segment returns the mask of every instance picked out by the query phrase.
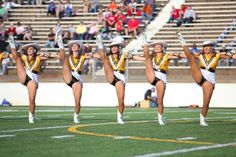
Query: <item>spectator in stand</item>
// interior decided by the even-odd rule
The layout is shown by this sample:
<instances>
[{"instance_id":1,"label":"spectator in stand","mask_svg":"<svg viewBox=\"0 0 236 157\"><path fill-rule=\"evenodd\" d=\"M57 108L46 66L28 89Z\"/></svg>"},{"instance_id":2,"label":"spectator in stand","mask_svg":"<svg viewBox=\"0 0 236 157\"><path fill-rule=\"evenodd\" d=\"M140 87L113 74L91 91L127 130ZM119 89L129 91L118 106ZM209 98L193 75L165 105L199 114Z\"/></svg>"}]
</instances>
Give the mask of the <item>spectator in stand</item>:
<instances>
[{"instance_id":1,"label":"spectator in stand","mask_svg":"<svg viewBox=\"0 0 236 157\"><path fill-rule=\"evenodd\" d=\"M27 3L29 5L36 5L36 0L28 0Z\"/></svg>"},{"instance_id":2,"label":"spectator in stand","mask_svg":"<svg viewBox=\"0 0 236 157\"><path fill-rule=\"evenodd\" d=\"M47 16L51 15L55 16L56 14L56 6L53 0L50 0L50 3L48 5L47 12Z\"/></svg>"},{"instance_id":3,"label":"spectator in stand","mask_svg":"<svg viewBox=\"0 0 236 157\"><path fill-rule=\"evenodd\" d=\"M109 31L109 27L114 28L115 27L116 19L115 15L114 14L111 10L110 13L105 19L106 23L106 33L110 32Z\"/></svg>"},{"instance_id":4,"label":"spectator in stand","mask_svg":"<svg viewBox=\"0 0 236 157\"><path fill-rule=\"evenodd\" d=\"M0 24L0 38L1 40L5 40L6 34L6 30L5 25L3 21L1 21Z\"/></svg>"},{"instance_id":5,"label":"spectator in stand","mask_svg":"<svg viewBox=\"0 0 236 157\"><path fill-rule=\"evenodd\" d=\"M74 39L75 33L75 29L73 25L71 23L68 27L68 31L70 35L69 35L71 39Z\"/></svg>"},{"instance_id":6,"label":"spectator in stand","mask_svg":"<svg viewBox=\"0 0 236 157\"><path fill-rule=\"evenodd\" d=\"M56 7L56 16L59 20L60 19L64 16L65 11L64 13L64 6L62 1L60 0L59 0Z\"/></svg>"},{"instance_id":7,"label":"spectator in stand","mask_svg":"<svg viewBox=\"0 0 236 157\"><path fill-rule=\"evenodd\" d=\"M25 27L21 25L21 24L18 20L16 30L17 37L17 40L23 40L23 39L25 32Z\"/></svg>"},{"instance_id":8,"label":"spectator in stand","mask_svg":"<svg viewBox=\"0 0 236 157\"><path fill-rule=\"evenodd\" d=\"M182 13L181 9L176 9L175 6L172 6L172 10L170 14L170 17L168 23L170 23L174 21L176 21L176 25L177 27L181 26L182 20Z\"/></svg>"},{"instance_id":9,"label":"spectator in stand","mask_svg":"<svg viewBox=\"0 0 236 157\"><path fill-rule=\"evenodd\" d=\"M4 4L4 5L8 12L9 12L9 10L15 7L20 6L20 5L15 3L10 0L6 0Z\"/></svg>"},{"instance_id":10,"label":"spectator in stand","mask_svg":"<svg viewBox=\"0 0 236 157\"><path fill-rule=\"evenodd\" d=\"M62 30L62 29L59 19L56 25L55 24L53 31L55 35L56 33L57 32Z\"/></svg>"},{"instance_id":11,"label":"spectator in stand","mask_svg":"<svg viewBox=\"0 0 236 157\"><path fill-rule=\"evenodd\" d=\"M88 13L88 12L90 8L90 4L89 0L83 0L83 13Z\"/></svg>"},{"instance_id":12,"label":"spectator in stand","mask_svg":"<svg viewBox=\"0 0 236 157\"><path fill-rule=\"evenodd\" d=\"M232 64L231 59L225 59L223 60L222 58L220 61L219 59L218 65L221 66L231 66L231 62ZM223 44L221 50L220 48L220 53L228 54L231 53L229 49L224 45Z\"/></svg>"},{"instance_id":13,"label":"spectator in stand","mask_svg":"<svg viewBox=\"0 0 236 157\"><path fill-rule=\"evenodd\" d=\"M191 6L188 6L184 13L183 18L183 22L186 23L193 23L196 19L196 15L194 11Z\"/></svg>"},{"instance_id":14,"label":"spectator in stand","mask_svg":"<svg viewBox=\"0 0 236 157\"><path fill-rule=\"evenodd\" d=\"M98 19L98 24L104 24L103 11L104 10L99 10L98 14L98 18L97 21Z\"/></svg>"},{"instance_id":15,"label":"spectator in stand","mask_svg":"<svg viewBox=\"0 0 236 157\"><path fill-rule=\"evenodd\" d=\"M85 40L87 35L87 26L82 22L84 21L80 21L80 24L77 26L76 31L77 36L76 40L79 40L77 39L81 40Z\"/></svg>"},{"instance_id":16,"label":"spectator in stand","mask_svg":"<svg viewBox=\"0 0 236 157\"><path fill-rule=\"evenodd\" d=\"M45 45L46 48L54 48L55 46L54 42L55 38L55 35L53 31L53 28L50 28L50 31L48 35L48 40Z\"/></svg>"},{"instance_id":17,"label":"spectator in stand","mask_svg":"<svg viewBox=\"0 0 236 157\"><path fill-rule=\"evenodd\" d=\"M12 22L10 24L10 28L9 26L7 31L8 37L9 35L16 36L16 28Z\"/></svg>"},{"instance_id":18,"label":"spectator in stand","mask_svg":"<svg viewBox=\"0 0 236 157\"><path fill-rule=\"evenodd\" d=\"M1 69L0 75L7 75L8 73L8 65L10 61L10 58L4 58L6 59L2 59L1 63L2 61L2 64L0 64L1 66L0 71ZM0 51L0 53L1 53L1 52Z\"/></svg>"},{"instance_id":19,"label":"spectator in stand","mask_svg":"<svg viewBox=\"0 0 236 157\"><path fill-rule=\"evenodd\" d=\"M63 43L67 44L72 38L70 33L67 29L67 31L63 32Z\"/></svg>"},{"instance_id":20,"label":"spectator in stand","mask_svg":"<svg viewBox=\"0 0 236 157\"><path fill-rule=\"evenodd\" d=\"M25 29L25 33L23 39L26 40L32 40L32 35L33 31L30 25L28 25Z\"/></svg>"},{"instance_id":21,"label":"spectator in stand","mask_svg":"<svg viewBox=\"0 0 236 157\"><path fill-rule=\"evenodd\" d=\"M155 0L146 0L145 3L146 4L150 5L152 9L153 13L156 9L156 7Z\"/></svg>"},{"instance_id":22,"label":"spectator in stand","mask_svg":"<svg viewBox=\"0 0 236 157\"><path fill-rule=\"evenodd\" d=\"M133 39L135 37L137 37L138 33L139 23L137 19L136 20L134 16L132 16L130 20L128 22L128 28L125 29L125 33L127 37L129 33L133 33L132 34Z\"/></svg>"},{"instance_id":23,"label":"spectator in stand","mask_svg":"<svg viewBox=\"0 0 236 157\"><path fill-rule=\"evenodd\" d=\"M98 31L99 31L97 25L97 24L98 23L94 22L89 26L90 28L88 32L88 40L95 40L95 36Z\"/></svg>"},{"instance_id":24,"label":"spectator in stand","mask_svg":"<svg viewBox=\"0 0 236 157\"><path fill-rule=\"evenodd\" d=\"M116 2L114 1L116 0L111 0L111 2L110 2L108 7L110 11L115 12L117 12L118 8L118 6Z\"/></svg>"},{"instance_id":25,"label":"spectator in stand","mask_svg":"<svg viewBox=\"0 0 236 157\"><path fill-rule=\"evenodd\" d=\"M0 1L0 20L4 20L4 21L8 20L8 12L6 8L6 6L5 8L2 2L3 1Z\"/></svg>"},{"instance_id":26,"label":"spectator in stand","mask_svg":"<svg viewBox=\"0 0 236 157\"><path fill-rule=\"evenodd\" d=\"M67 17L71 17L73 12L73 6L70 1L71 0L67 0L66 4L65 5L65 16Z\"/></svg>"},{"instance_id":27,"label":"spectator in stand","mask_svg":"<svg viewBox=\"0 0 236 157\"><path fill-rule=\"evenodd\" d=\"M122 34L124 34L123 30L124 32L124 27L122 19L120 18L115 24L116 32L118 32Z\"/></svg>"},{"instance_id":28,"label":"spectator in stand","mask_svg":"<svg viewBox=\"0 0 236 157\"><path fill-rule=\"evenodd\" d=\"M90 0L90 7L89 12L96 13L94 12L98 12L99 8L99 0Z\"/></svg>"},{"instance_id":29,"label":"spectator in stand","mask_svg":"<svg viewBox=\"0 0 236 157\"><path fill-rule=\"evenodd\" d=\"M137 4L135 0L130 0L132 1L128 4L127 13L128 16L132 16L135 12L136 14L136 8Z\"/></svg>"},{"instance_id":30,"label":"spectator in stand","mask_svg":"<svg viewBox=\"0 0 236 157\"><path fill-rule=\"evenodd\" d=\"M182 6L181 4L181 10L182 14L184 14L188 7L189 6L187 6L183 4Z\"/></svg>"},{"instance_id":31,"label":"spectator in stand","mask_svg":"<svg viewBox=\"0 0 236 157\"><path fill-rule=\"evenodd\" d=\"M147 3L146 2L142 9L142 20L148 20L149 23L153 18L153 11L151 5Z\"/></svg>"}]
</instances>

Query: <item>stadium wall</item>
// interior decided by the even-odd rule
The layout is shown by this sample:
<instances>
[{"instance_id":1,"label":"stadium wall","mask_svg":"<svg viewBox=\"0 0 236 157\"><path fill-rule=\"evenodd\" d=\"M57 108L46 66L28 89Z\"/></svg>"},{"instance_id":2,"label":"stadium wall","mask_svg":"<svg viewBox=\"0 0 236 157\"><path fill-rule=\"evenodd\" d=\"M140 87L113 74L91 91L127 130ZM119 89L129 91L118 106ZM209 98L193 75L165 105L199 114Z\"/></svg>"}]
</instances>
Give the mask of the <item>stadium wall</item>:
<instances>
[{"instance_id":1,"label":"stadium wall","mask_svg":"<svg viewBox=\"0 0 236 157\"><path fill-rule=\"evenodd\" d=\"M167 85L164 103L166 107L173 107L188 106L194 104L201 106L202 102L202 92L201 88L197 85L193 83L169 83ZM36 102L37 106L74 106L74 101L73 94L71 88L63 83L40 83L39 88L37 94ZM82 101L82 106L116 106L117 102L115 90L113 86L107 83L84 83ZM28 95L26 87L25 87L19 83L0 83L0 102L5 98L13 104L13 106L24 106L28 105ZM213 94L212 100L210 106L213 107L236 107L236 99L235 95L236 91L236 83L218 83ZM128 106L133 106L137 102L143 99L145 91L152 86L147 83L127 83L126 87L125 100L125 104Z\"/></svg>"}]
</instances>

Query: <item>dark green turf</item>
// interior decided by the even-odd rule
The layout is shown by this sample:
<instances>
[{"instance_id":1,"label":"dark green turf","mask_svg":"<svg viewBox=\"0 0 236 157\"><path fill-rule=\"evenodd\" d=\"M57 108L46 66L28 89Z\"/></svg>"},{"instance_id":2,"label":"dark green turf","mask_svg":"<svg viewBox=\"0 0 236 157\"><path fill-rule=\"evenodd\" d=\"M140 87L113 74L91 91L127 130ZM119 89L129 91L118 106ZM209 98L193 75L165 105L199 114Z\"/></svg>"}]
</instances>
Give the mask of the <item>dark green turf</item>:
<instances>
[{"instance_id":1,"label":"dark green turf","mask_svg":"<svg viewBox=\"0 0 236 157\"><path fill-rule=\"evenodd\" d=\"M74 157L83 156L88 157L93 156L97 157L102 156L113 157L117 156L122 157L164 152L198 147L203 146L211 146L208 144L178 143L168 141L168 140L176 140L176 138L191 137L196 137L197 139L187 141L193 141L213 143L212 145L236 142L236 109L210 109L208 116L209 127L199 127L199 109L177 108L169 108L165 109L165 116L168 124L164 126L158 126L156 118L156 109L149 109L129 108L125 109L125 125L120 125L116 124L116 108L81 108L81 125L86 124L95 124L77 129L77 130L86 132L124 137L123 139L114 139L113 137L85 135L69 132L68 128L75 125L72 123L73 111L73 107L37 107L37 113L39 120L34 124L28 124L28 107L0 107L0 135L17 135L13 137L0 137L0 157L41 157L45 156L56 157ZM234 157L236 153L236 146L228 146L228 147L196 151L172 155L170 156L203 157L230 156ZM54 126L65 126L62 128L42 130L15 131L9 132L9 130L52 127ZM74 135L74 137L56 139L50 138L53 136L60 136L63 135ZM156 139L167 140L167 141L159 141L146 140L143 138ZM127 138L135 136L141 138L140 140ZM44 110L53 110L58 112L47 111ZM179 118L193 118L191 119L181 119ZM100 123L106 123L102 125L96 125ZM17 111L12 113L8 110Z\"/></svg>"}]
</instances>

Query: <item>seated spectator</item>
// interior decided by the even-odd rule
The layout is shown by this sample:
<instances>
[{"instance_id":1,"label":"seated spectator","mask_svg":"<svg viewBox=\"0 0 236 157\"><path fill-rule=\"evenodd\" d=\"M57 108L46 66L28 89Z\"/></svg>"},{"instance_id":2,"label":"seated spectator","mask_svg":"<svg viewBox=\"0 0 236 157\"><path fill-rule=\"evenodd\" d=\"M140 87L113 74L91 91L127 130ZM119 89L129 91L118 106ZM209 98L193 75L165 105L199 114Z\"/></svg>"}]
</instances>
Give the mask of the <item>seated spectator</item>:
<instances>
[{"instance_id":1,"label":"seated spectator","mask_svg":"<svg viewBox=\"0 0 236 157\"><path fill-rule=\"evenodd\" d=\"M4 8L2 1L0 1L0 20L6 21L7 19L8 21L8 12L6 8L5 6Z\"/></svg>"},{"instance_id":2,"label":"seated spectator","mask_svg":"<svg viewBox=\"0 0 236 157\"><path fill-rule=\"evenodd\" d=\"M63 43L67 44L72 38L72 37L69 31L68 30L64 32L63 33Z\"/></svg>"},{"instance_id":3,"label":"seated spectator","mask_svg":"<svg viewBox=\"0 0 236 157\"><path fill-rule=\"evenodd\" d=\"M6 30L5 25L3 21L1 21L0 24L0 38L1 40L5 40L6 38Z\"/></svg>"},{"instance_id":4,"label":"seated spectator","mask_svg":"<svg viewBox=\"0 0 236 157\"><path fill-rule=\"evenodd\" d=\"M133 38L136 37L137 37L138 33L139 23L137 19L136 20L134 16L132 16L130 20L128 22L128 28L125 29L125 33L127 37L129 33L132 33Z\"/></svg>"},{"instance_id":5,"label":"seated spectator","mask_svg":"<svg viewBox=\"0 0 236 157\"><path fill-rule=\"evenodd\" d=\"M135 12L136 14L136 8L137 4L135 0L131 0L131 1L128 5L127 11L127 15L130 16L134 14Z\"/></svg>"},{"instance_id":6,"label":"seated spectator","mask_svg":"<svg viewBox=\"0 0 236 157\"><path fill-rule=\"evenodd\" d=\"M109 31L109 27L114 28L115 27L116 19L116 18L112 11L110 11L110 14L105 18L106 24L106 30L107 34Z\"/></svg>"},{"instance_id":7,"label":"seated spectator","mask_svg":"<svg viewBox=\"0 0 236 157\"><path fill-rule=\"evenodd\" d=\"M64 17L64 6L62 1L60 0L59 0L56 7L56 16L59 20L60 19L63 17Z\"/></svg>"},{"instance_id":8,"label":"seated spectator","mask_svg":"<svg viewBox=\"0 0 236 157\"><path fill-rule=\"evenodd\" d=\"M13 23L10 23L10 27L8 27L7 34L9 35L16 36L16 28Z\"/></svg>"},{"instance_id":9,"label":"seated spectator","mask_svg":"<svg viewBox=\"0 0 236 157\"><path fill-rule=\"evenodd\" d=\"M4 60L3 58L1 65L0 63L1 67L0 69L1 69L0 75L7 75L8 73L8 65L10 61L10 58L5 58Z\"/></svg>"},{"instance_id":10,"label":"seated spectator","mask_svg":"<svg viewBox=\"0 0 236 157\"><path fill-rule=\"evenodd\" d=\"M150 5L147 3L146 2L142 9L142 20L146 20L151 21L153 18L153 11L151 5Z\"/></svg>"},{"instance_id":11,"label":"seated spectator","mask_svg":"<svg viewBox=\"0 0 236 157\"><path fill-rule=\"evenodd\" d=\"M181 10L182 14L184 14L188 7L189 6L187 6L183 4L182 6L181 4Z\"/></svg>"},{"instance_id":12,"label":"seated spectator","mask_svg":"<svg viewBox=\"0 0 236 157\"><path fill-rule=\"evenodd\" d=\"M98 24L104 24L103 21L104 23L103 12L102 10L99 10L98 15L98 20L97 18L98 22L97 20Z\"/></svg>"},{"instance_id":13,"label":"seated spectator","mask_svg":"<svg viewBox=\"0 0 236 157\"><path fill-rule=\"evenodd\" d=\"M186 23L193 23L196 19L196 15L194 11L191 6L188 6L188 7L185 11L183 18L183 22Z\"/></svg>"},{"instance_id":14,"label":"seated spectator","mask_svg":"<svg viewBox=\"0 0 236 157\"><path fill-rule=\"evenodd\" d=\"M33 33L32 29L30 25L28 25L25 30L25 33L23 39L26 40L32 40L32 33Z\"/></svg>"},{"instance_id":15,"label":"seated spectator","mask_svg":"<svg viewBox=\"0 0 236 157\"><path fill-rule=\"evenodd\" d=\"M9 13L10 9L15 8L13 7L21 6L19 4L15 3L10 0L6 0L4 4L4 5Z\"/></svg>"},{"instance_id":16,"label":"seated spectator","mask_svg":"<svg viewBox=\"0 0 236 157\"><path fill-rule=\"evenodd\" d=\"M95 21L94 23L93 23L88 27L90 28L88 32L88 39L91 40L95 40L95 36L98 31L99 31L97 25Z\"/></svg>"},{"instance_id":17,"label":"seated spectator","mask_svg":"<svg viewBox=\"0 0 236 157\"><path fill-rule=\"evenodd\" d=\"M156 11L156 7L155 0L146 0L145 3L146 4L150 5L152 9L152 12L155 12Z\"/></svg>"},{"instance_id":18,"label":"seated spectator","mask_svg":"<svg viewBox=\"0 0 236 157\"><path fill-rule=\"evenodd\" d=\"M99 8L99 0L90 0L90 7L89 12L93 13L98 12Z\"/></svg>"},{"instance_id":19,"label":"seated spectator","mask_svg":"<svg viewBox=\"0 0 236 157\"><path fill-rule=\"evenodd\" d=\"M68 30L66 31L68 31L70 35L69 35L71 39L74 39L75 34L74 36L75 33L75 29L73 25L71 23L68 27Z\"/></svg>"},{"instance_id":20,"label":"seated spectator","mask_svg":"<svg viewBox=\"0 0 236 157\"><path fill-rule=\"evenodd\" d=\"M116 32L119 32L120 34L124 34L123 30L124 32L124 27L122 19L120 18L115 24Z\"/></svg>"},{"instance_id":21,"label":"seated spectator","mask_svg":"<svg viewBox=\"0 0 236 157\"><path fill-rule=\"evenodd\" d=\"M23 40L23 39L25 32L25 27L21 25L21 24L18 20L16 30L17 37L17 40Z\"/></svg>"},{"instance_id":22,"label":"seated spectator","mask_svg":"<svg viewBox=\"0 0 236 157\"><path fill-rule=\"evenodd\" d=\"M109 9L110 10L108 11L117 12L118 8L118 6L116 2L114 1L116 0L111 0L111 2L110 2L108 7Z\"/></svg>"},{"instance_id":23,"label":"seated spectator","mask_svg":"<svg viewBox=\"0 0 236 157\"><path fill-rule=\"evenodd\" d=\"M54 39L55 41L55 35L53 31L53 28L50 28L50 31L48 35L48 40L45 45L46 48L55 48Z\"/></svg>"},{"instance_id":24,"label":"seated spectator","mask_svg":"<svg viewBox=\"0 0 236 157\"><path fill-rule=\"evenodd\" d=\"M83 22L82 20L78 26L77 25L76 32L77 36L76 40L82 40L86 39L87 33L87 27Z\"/></svg>"},{"instance_id":25,"label":"seated spectator","mask_svg":"<svg viewBox=\"0 0 236 157\"><path fill-rule=\"evenodd\" d=\"M88 13L88 12L90 8L90 4L89 0L83 0L83 13Z\"/></svg>"},{"instance_id":26,"label":"seated spectator","mask_svg":"<svg viewBox=\"0 0 236 157\"><path fill-rule=\"evenodd\" d=\"M47 16L50 15L51 15L55 16L56 14L56 6L53 0L50 0L50 3L48 5L47 12Z\"/></svg>"},{"instance_id":27,"label":"seated spectator","mask_svg":"<svg viewBox=\"0 0 236 157\"><path fill-rule=\"evenodd\" d=\"M27 0L27 4L30 5L36 5L36 0Z\"/></svg>"},{"instance_id":28,"label":"seated spectator","mask_svg":"<svg viewBox=\"0 0 236 157\"><path fill-rule=\"evenodd\" d=\"M182 22L182 14L181 9L177 9L173 6L172 5L172 10L170 14L170 19L169 17L168 23L175 21L176 21L176 25L177 27L181 26Z\"/></svg>"},{"instance_id":29,"label":"seated spectator","mask_svg":"<svg viewBox=\"0 0 236 157\"><path fill-rule=\"evenodd\" d=\"M71 0L67 0L67 3L65 5L65 16L67 17L71 17L73 12L73 6L70 1Z\"/></svg>"}]
</instances>

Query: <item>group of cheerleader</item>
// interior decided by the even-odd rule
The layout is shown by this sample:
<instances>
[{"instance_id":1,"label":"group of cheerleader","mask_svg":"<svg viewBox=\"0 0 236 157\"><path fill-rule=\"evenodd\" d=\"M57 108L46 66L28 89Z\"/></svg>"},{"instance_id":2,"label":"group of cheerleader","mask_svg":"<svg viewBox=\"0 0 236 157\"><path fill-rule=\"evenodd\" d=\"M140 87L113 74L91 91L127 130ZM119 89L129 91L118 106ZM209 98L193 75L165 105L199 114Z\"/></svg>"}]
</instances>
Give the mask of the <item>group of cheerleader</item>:
<instances>
[{"instance_id":1,"label":"group of cheerleader","mask_svg":"<svg viewBox=\"0 0 236 157\"><path fill-rule=\"evenodd\" d=\"M85 60L91 58L95 58L99 59L103 62L105 75L107 82L114 86L116 91L118 101L117 116L117 124L124 124L123 116L124 108L125 86L126 82L125 75L125 64L127 60L131 59L145 62L146 70L146 77L148 82L152 85L156 87L158 98L158 109L157 113L158 117L158 122L161 126L166 124L163 118L164 108L163 100L165 94L167 79L166 75L168 68L168 64L171 59L186 58L189 60L191 74L195 82L201 86L203 91L203 106L200 115L200 126L208 126L205 118L207 114L211 97L215 86L215 72L217 65L219 59L227 59L232 58L236 59L236 55L234 54L221 53L217 54L214 48L217 44L212 41L207 41L203 42L202 53L198 54L198 55L190 53L189 48L182 34L179 32L177 36L183 48L184 53L179 53L167 54L166 50L168 46L166 42L162 41L157 41L153 43L149 44L144 33L141 37L144 55L136 55L125 51L125 49L121 50L121 43L117 42L113 42L108 46L110 51L106 51L100 34L97 35L96 43L98 47L98 53L84 53L84 46L82 42L77 40L68 42L69 55L66 55L62 38L62 32L58 31L56 34L55 39L59 47L59 53L51 53L47 54L39 53L40 49L39 45L34 43L25 45L21 48L21 54L18 53L12 36L9 37L8 41L11 49L11 53L10 57L15 60L17 73L20 83L27 87L29 98L29 123L35 123L35 101L38 84L38 74L40 70L40 62L53 58L61 59L63 68L62 72L65 83L72 88L75 104L73 119L75 123L80 123L79 115L81 106L81 101L83 85L83 81L81 77L82 68ZM0 60L9 56L5 54L0 54ZM150 46L153 49L151 53L149 52ZM195 62L197 58L199 62Z\"/></svg>"}]
</instances>

